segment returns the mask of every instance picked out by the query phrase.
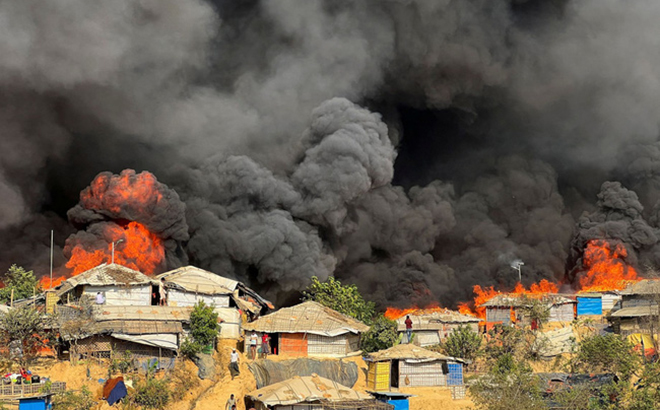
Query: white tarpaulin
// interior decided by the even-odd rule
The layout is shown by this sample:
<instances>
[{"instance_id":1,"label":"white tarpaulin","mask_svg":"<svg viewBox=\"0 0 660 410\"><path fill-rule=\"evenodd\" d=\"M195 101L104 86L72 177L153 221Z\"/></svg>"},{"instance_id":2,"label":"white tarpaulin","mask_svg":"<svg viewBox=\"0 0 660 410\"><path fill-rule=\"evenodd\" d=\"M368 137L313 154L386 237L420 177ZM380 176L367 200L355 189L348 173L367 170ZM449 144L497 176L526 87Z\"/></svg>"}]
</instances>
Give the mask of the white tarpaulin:
<instances>
[{"instance_id":1,"label":"white tarpaulin","mask_svg":"<svg viewBox=\"0 0 660 410\"><path fill-rule=\"evenodd\" d=\"M150 346L176 350L178 347L176 334L152 334L132 335L113 333L112 337L119 339Z\"/></svg>"}]
</instances>

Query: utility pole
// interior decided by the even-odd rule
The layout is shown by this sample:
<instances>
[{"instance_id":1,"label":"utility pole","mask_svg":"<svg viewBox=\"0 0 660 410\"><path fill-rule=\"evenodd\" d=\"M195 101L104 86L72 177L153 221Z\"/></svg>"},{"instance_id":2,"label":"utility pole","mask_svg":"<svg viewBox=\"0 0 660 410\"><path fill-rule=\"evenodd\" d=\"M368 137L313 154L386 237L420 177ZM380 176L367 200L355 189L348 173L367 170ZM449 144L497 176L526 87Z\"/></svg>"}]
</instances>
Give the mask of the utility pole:
<instances>
[{"instance_id":1,"label":"utility pole","mask_svg":"<svg viewBox=\"0 0 660 410\"><path fill-rule=\"evenodd\" d=\"M125 239L119 239L119 240L115 242L114 240L112 243L112 249L111 264L115 264L114 263L115 245L120 243L125 241L123 240Z\"/></svg>"},{"instance_id":2,"label":"utility pole","mask_svg":"<svg viewBox=\"0 0 660 410\"><path fill-rule=\"evenodd\" d=\"M53 240L53 236L54 234L52 229L51 232L51 237L50 256L50 281L49 288L52 288L53 274L53 248L54 244Z\"/></svg>"},{"instance_id":3,"label":"utility pole","mask_svg":"<svg viewBox=\"0 0 660 410\"><path fill-rule=\"evenodd\" d=\"M511 266L512 268L518 271L519 279L519 283L523 282L522 281L521 272L521 266L525 265L524 264L524 262L520 260L517 260L513 262L512 261Z\"/></svg>"}]
</instances>

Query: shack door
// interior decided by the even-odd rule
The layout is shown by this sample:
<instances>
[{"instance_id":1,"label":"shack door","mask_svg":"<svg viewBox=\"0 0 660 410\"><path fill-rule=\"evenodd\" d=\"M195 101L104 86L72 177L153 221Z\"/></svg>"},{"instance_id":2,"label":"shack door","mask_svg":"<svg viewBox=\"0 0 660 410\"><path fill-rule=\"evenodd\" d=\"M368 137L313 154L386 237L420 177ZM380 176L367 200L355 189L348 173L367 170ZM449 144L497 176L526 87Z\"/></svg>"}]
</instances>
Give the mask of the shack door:
<instances>
[{"instance_id":1,"label":"shack door","mask_svg":"<svg viewBox=\"0 0 660 410\"><path fill-rule=\"evenodd\" d=\"M307 356L308 350L308 342L306 334L300 333L281 333L279 343L280 353L292 356Z\"/></svg>"},{"instance_id":2,"label":"shack door","mask_svg":"<svg viewBox=\"0 0 660 410\"><path fill-rule=\"evenodd\" d=\"M399 386L399 380L400 376L399 369L399 360L392 360L391 369L390 379L391 383L391 387L398 388Z\"/></svg>"}]
</instances>

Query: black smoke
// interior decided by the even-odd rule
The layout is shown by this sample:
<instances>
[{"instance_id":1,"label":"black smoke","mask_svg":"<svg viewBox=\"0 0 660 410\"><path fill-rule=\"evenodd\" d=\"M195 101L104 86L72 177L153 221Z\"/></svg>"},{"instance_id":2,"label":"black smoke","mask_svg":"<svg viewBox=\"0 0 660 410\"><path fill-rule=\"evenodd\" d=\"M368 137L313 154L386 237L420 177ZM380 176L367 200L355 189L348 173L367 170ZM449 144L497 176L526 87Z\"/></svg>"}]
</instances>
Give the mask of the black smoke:
<instances>
[{"instance_id":1,"label":"black smoke","mask_svg":"<svg viewBox=\"0 0 660 410\"><path fill-rule=\"evenodd\" d=\"M180 249L168 263L190 263L242 280L279 301L292 301L313 275L324 278L332 274L353 284L382 305L436 302L447 305L469 298L473 284L512 286L517 278L509 262L523 259L523 282L578 276L582 249L590 239L610 239L624 243L636 268L655 267L660 263L660 151L659 146L660 58L657 53L659 5L652 1L552 0L343 0L225 1L181 0L92 2L23 0L0 5L0 198L0 271L14 262L47 273L49 230L56 230L56 266L65 263L61 247L75 230L65 213L78 202L78 194L100 172L118 173L127 168L150 171L182 198L189 231L176 235Z\"/></svg>"}]
</instances>

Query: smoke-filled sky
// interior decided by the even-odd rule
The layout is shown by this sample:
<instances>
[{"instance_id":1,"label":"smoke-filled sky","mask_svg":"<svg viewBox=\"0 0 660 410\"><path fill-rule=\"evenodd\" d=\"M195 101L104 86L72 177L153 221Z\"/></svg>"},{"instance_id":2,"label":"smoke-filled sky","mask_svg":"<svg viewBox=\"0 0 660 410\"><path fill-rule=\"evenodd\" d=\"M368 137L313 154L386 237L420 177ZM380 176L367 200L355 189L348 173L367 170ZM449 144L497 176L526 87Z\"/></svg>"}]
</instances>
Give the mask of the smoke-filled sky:
<instances>
[{"instance_id":1,"label":"smoke-filled sky","mask_svg":"<svg viewBox=\"0 0 660 410\"><path fill-rule=\"evenodd\" d=\"M523 282L527 284L544 278L569 281L580 272L582 252L589 239L602 238L623 243L629 250L628 262L640 268L660 265L660 25L660 5L657 1L585 0L283 0L275 1L183 0L49 1L23 0L0 3L0 271L14 262L47 274L50 230L55 229L55 265L61 269L69 256L64 247L69 236L85 237L96 230L88 224L110 214L80 214L79 194L100 172L149 171L163 184L170 208L147 218L167 243L166 269L187 262L243 281L279 303L291 303L313 275L324 279L332 274L357 286L380 305L437 302L448 306L470 297L473 284L511 286L518 278L510 262L524 260Z\"/></svg>"}]
</instances>

